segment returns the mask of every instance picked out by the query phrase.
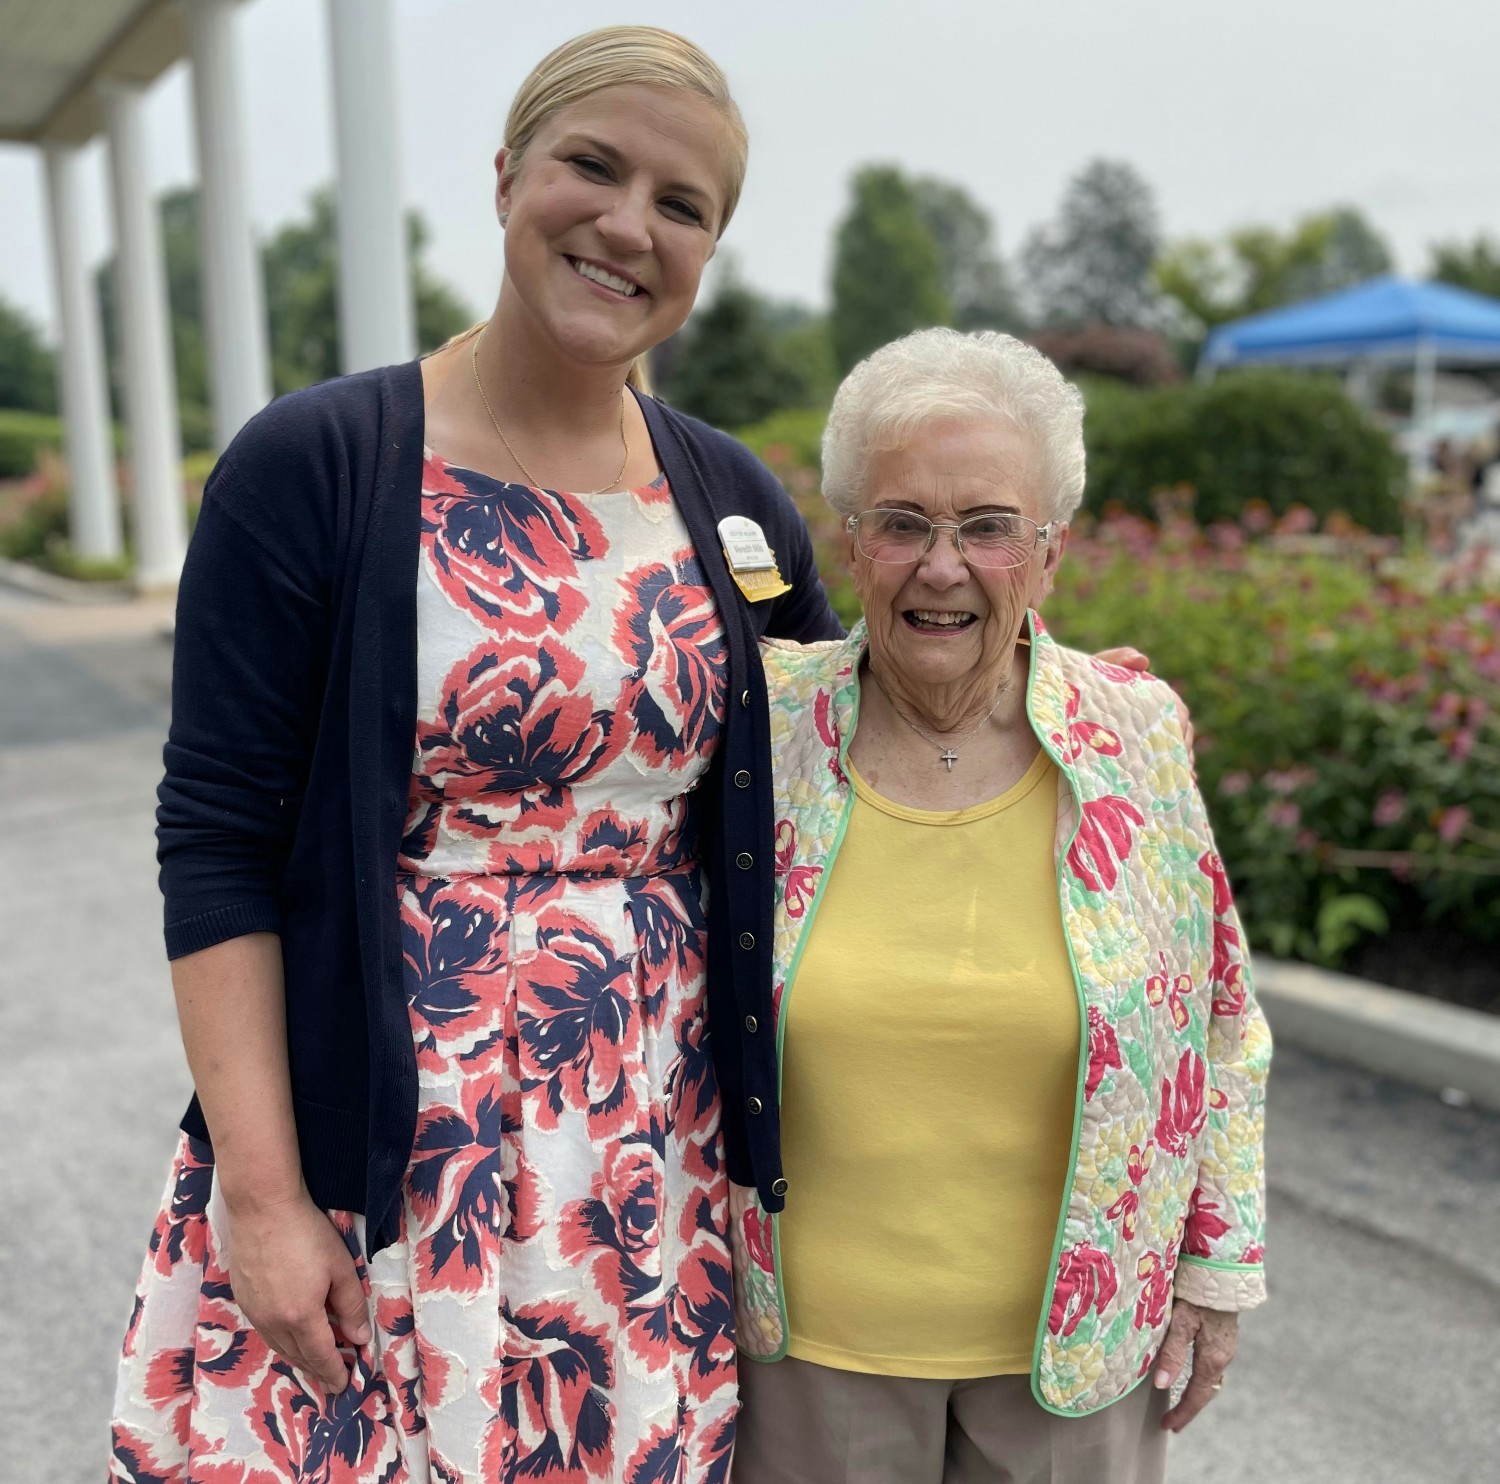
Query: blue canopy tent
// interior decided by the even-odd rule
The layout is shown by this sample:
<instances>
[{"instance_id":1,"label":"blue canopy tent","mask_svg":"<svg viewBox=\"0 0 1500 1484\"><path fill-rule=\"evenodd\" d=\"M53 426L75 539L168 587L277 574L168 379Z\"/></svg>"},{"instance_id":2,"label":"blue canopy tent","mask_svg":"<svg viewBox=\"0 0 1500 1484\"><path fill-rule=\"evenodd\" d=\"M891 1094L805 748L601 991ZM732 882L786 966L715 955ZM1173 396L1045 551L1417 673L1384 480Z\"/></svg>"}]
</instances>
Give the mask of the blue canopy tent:
<instances>
[{"instance_id":1,"label":"blue canopy tent","mask_svg":"<svg viewBox=\"0 0 1500 1484\"><path fill-rule=\"evenodd\" d=\"M1432 416L1434 375L1438 365L1500 364L1500 301L1438 282L1414 282L1386 276L1310 301L1258 314L1221 326L1210 335L1199 358L1199 376L1208 379L1219 369L1251 364L1372 366L1411 363L1414 372L1413 421L1419 427ZM1414 483L1419 473L1419 453L1412 449Z\"/></svg>"}]
</instances>

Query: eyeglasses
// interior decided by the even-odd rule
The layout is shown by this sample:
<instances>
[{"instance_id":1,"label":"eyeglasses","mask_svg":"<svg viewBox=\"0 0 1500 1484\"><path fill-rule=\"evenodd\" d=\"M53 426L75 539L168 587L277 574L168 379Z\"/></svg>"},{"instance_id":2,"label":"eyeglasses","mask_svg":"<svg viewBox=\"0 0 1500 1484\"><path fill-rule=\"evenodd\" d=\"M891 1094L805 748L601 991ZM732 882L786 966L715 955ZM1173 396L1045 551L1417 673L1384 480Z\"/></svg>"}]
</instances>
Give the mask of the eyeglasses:
<instances>
[{"instance_id":1,"label":"eyeglasses","mask_svg":"<svg viewBox=\"0 0 1500 1484\"><path fill-rule=\"evenodd\" d=\"M972 566L996 571L1024 566L1037 546L1049 539L1051 523L1042 526L1022 515L1009 513L981 514L957 523L935 522L919 512L890 508L876 508L849 516L845 526L854 536L858 550L871 561L893 564L916 563L933 548L939 531L952 531L959 554Z\"/></svg>"}]
</instances>

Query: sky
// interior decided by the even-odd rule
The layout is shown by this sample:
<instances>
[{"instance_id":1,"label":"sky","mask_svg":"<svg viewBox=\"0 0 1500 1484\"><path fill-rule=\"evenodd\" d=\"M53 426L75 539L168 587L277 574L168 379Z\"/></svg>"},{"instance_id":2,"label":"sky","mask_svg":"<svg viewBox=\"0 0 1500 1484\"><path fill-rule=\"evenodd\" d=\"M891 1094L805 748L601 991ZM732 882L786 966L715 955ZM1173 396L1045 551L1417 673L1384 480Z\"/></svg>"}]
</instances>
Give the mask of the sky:
<instances>
[{"instance_id":1,"label":"sky","mask_svg":"<svg viewBox=\"0 0 1500 1484\"><path fill-rule=\"evenodd\" d=\"M1287 227L1300 215L1340 202L1360 206L1392 245L1401 271L1421 274L1432 242L1500 232L1500 7L1495 0L1258 0L1252 7L1190 0L1054 0L1022 6L987 0L755 0L751 3L525 4L483 0L395 0L402 191L431 227L428 263L476 310L488 309L498 286L500 236L492 214L492 164L509 98L530 67L563 38L601 24L658 23L694 38L725 68L750 128L752 157L744 198L725 240L750 283L778 298L826 304L832 230L847 203L847 178L860 163L883 160L962 183L994 216L1005 255L1052 215L1069 178L1095 156L1130 161L1154 187L1167 237L1215 235L1251 221ZM252 220L263 235L302 212L308 194L334 174L325 7L321 0L248 0L239 13ZM0 293L52 332L54 309L39 157L29 147L0 146ZM153 89L147 114L151 171L159 189L191 183L196 173L186 68L177 66ZM102 146L87 150L88 255L101 260L111 249Z\"/></svg>"}]
</instances>

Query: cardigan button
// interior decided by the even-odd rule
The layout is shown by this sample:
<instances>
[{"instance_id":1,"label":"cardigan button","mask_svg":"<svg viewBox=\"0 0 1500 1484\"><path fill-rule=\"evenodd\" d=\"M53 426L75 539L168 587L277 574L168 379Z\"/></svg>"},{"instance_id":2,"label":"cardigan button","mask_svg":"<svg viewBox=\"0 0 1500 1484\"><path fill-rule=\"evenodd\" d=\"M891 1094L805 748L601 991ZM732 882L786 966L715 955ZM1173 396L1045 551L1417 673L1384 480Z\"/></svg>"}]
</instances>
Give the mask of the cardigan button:
<instances>
[{"instance_id":1,"label":"cardigan button","mask_svg":"<svg viewBox=\"0 0 1500 1484\"><path fill-rule=\"evenodd\" d=\"M755 947L755 936L750 932L746 931L741 933L738 940L741 948L748 951Z\"/></svg>"},{"instance_id":2,"label":"cardigan button","mask_svg":"<svg viewBox=\"0 0 1500 1484\"><path fill-rule=\"evenodd\" d=\"M755 1034L758 1030L758 1019L753 1015L747 1015L744 1021L745 1030L750 1034Z\"/></svg>"},{"instance_id":3,"label":"cardigan button","mask_svg":"<svg viewBox=\"0 0 1500 1484\"><path fill-rule=\"evenodd\" d=\"M747 689L742 691L740 699L742 707L748 708L751 703L751 692Z\"/></svg>"},{"instance_id":4,"label":"cardigan button","mask_svg":"<svg viewBox=\"0 0 1500 1484\"><path fill-rule=\"evenodd\" d=\"M759 1115L763 1110L763 1105L761 1100L757 1097L751 1096L747 1101L747 1107L748 1111L752 1116Z\"/></svg>"},{"instance_id":5,"label":"cardigan button","mask_svg":"<svg viewBox=\"0 0 1500 1484\"><path fill-rule=\"evenodd\" d=\"M787 1192L788 1188L788 1181L784 1178L778 1178L772 1184L771 1188L772 1194L778 1197L783 1197Z\"/></svg>"},{"instance_id":6,"label":"cardigan button","mask_svg":"<svg viewBox=\"0 0 1500 1484\"><path fill-rule=\"evenodd\" d=\"M741 769L736 772L733 777L733 781L736 787L743 789L749 787L751 783L751 776L748 771Z\"/></svg>"},{"instance_id":7,"label":"cardigan button","mask_svg":"<svg viewBox=\"0 0 1500 1484\"><path fill-rule=\"evenodd\" d=\"M739 852L736 857L736 864L739 869L746 871L752 869L754 862L753 856L747 852Z\"/></svg>"}]
</instances>

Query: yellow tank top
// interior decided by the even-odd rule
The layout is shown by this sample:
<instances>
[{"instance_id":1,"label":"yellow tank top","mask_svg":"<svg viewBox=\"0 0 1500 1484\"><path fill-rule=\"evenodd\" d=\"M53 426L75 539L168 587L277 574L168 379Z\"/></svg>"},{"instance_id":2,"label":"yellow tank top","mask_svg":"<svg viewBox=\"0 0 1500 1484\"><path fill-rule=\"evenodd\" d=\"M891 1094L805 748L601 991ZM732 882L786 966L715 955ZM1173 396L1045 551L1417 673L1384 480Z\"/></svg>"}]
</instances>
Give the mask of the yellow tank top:
<instances>
[{"instance_id":1,"label":"yellow tank top","mask_svg":"<svg viewBox=\"0 0 1500 1484\"><path fill-rule=\"evenodd\" d=\"M957 1378L1028 1372L1067 1171L1079 1070L1080 1012L1060 917L1053 849L1059 775L1043 752L1020 781L995 800L957 812L920 812L883 799L852 769L853 813L786 1002L782 1112L784 1168L791 1187L779 1233L792 1356L835 1368L899 1376Z\"/></svg>"}]
</instances>

